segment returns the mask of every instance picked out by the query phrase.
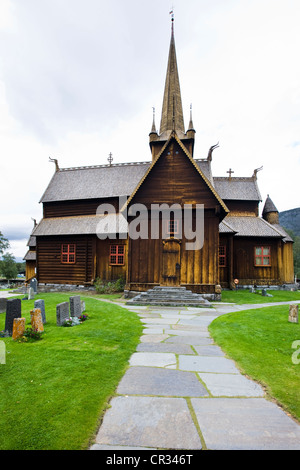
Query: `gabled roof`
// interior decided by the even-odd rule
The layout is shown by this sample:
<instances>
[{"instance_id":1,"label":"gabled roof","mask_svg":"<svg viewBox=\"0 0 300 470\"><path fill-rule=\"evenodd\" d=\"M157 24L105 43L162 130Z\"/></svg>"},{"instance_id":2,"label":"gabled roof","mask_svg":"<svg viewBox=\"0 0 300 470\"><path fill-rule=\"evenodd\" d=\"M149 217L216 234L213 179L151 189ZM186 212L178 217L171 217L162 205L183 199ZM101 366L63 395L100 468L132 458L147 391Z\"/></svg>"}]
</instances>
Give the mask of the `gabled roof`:
<instances>
[{"instance_id":1,"label":"gabled roof","mask_svg":"<svg viewBox=\"0 0 300 470\"><path fill-rule=\"evenodd\" d=\"M43 203L47 202L86 199L93 199L114 197L129 196L134 188L143 176L150 165L150 162L142 162L140 163L135 163L81 167L61 169L55 172L51 180L40 201Z\"/></svg>"},{"instance_id":2,"label":"gabled roof","mask_svg":"<svg viewBox=\"0 0 300 470\"><path fill-rule=\"evenodd\" d=\"M226 177L214 177L213 179L215 188L218 193L223 200L245 200L260 201L262 200L259 189L257 184L257 180L251 177L234 177L230 178Z\"/></svg>"},{"instance_id":3,"label":"gabled roof","mask_svg":"<svg viewBox=\"0 0 300 470\"><path fill-rule=\"evenodd\" d=\"M209 180L204 174L201 170L199 166L195 161L190 154L187 149L178 137L176 131L173 131L168 139L162 148L155 161L153 162L144 175L121 210L122 212L130 204L133 198L144 182L148 177L154 167L160 159L172 139L176 141L201 177L215 197L225 212L228 213L229 211L227 207L223 201L214 188L212 184Z\"/></svg>"}]
</instances>

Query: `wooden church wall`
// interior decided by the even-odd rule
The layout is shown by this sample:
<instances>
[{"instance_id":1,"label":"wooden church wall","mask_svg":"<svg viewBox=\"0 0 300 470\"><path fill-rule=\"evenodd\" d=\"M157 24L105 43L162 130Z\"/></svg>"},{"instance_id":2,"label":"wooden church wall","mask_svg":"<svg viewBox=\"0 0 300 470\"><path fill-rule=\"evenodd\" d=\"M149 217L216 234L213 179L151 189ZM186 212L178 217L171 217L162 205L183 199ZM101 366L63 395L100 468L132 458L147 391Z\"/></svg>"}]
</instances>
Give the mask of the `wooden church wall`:
<instances>
[{"instance_id":1,"label":"wooden church wall","mask_svg":"<svg viewBox=\"0 0 300 470\"><path fill-rule=\"evenodd\" d=\"M37 237L37 278L39 283L76 284L82 284L89 283L93 280L95 273L95 246L96 238L93 236L55 236L49 237L46 236L42 237ZM61 248L63 244L76 244L76 260L74 264L63 264L61 261Z\"/></svg>"}]
</instances>

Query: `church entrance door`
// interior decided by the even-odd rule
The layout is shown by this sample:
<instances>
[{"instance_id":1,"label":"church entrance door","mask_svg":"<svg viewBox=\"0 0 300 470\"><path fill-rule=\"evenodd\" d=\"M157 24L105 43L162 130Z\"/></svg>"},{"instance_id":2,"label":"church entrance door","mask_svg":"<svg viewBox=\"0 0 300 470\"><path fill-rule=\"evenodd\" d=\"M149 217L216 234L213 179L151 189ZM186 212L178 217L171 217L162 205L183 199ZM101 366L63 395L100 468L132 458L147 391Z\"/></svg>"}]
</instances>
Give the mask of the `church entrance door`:
<instances>
[{"instance_id":1,"label":"church entrance door","mask_svg":"<svg viewBox=\"0 0 300 470\"><path fill-rule=\"evenodd\" d=\"M161 284L167 286L180 286L180 263L181 247L180 245L181 241L175 238L171 238L163 241L163 260L162 280Z\"/></svg>"}]
</instances>

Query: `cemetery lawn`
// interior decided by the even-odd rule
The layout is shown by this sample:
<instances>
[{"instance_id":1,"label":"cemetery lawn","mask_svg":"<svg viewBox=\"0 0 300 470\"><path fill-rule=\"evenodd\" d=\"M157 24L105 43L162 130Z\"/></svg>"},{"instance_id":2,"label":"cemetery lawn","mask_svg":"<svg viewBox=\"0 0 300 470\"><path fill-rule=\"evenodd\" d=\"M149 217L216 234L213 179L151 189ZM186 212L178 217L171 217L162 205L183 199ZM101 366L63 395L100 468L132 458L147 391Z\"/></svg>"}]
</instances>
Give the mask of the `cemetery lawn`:
<instances>
[{"instance_id":1,"label":"cemetery lawn","mask_svg":"<svg viewBox=\"0 0 300 470\"><path fill-rule=\"evenodd\" d=\"M30 342L14 342L11 337L0 339L4 341L6 346L6 364L0 364L0 417L1 429L0 450L86 450L92 443L110 399L126 370L130 356L136 349L143 327L137 315L110 303L100 301L89 296L80 296L85 301L88 320L77 326L69 327L56 327L56 304L68 301L71 294L38 294L39 299L44 299L47 322L44 326L45 331L41 340ZM34 307L34 301L24 300L22 304L22 314L26 319L26 327L30 327L30 312ZM5 329L5 313L0 315L0 331Z\"/></svg>"},{"instance_id":2,"label":"cemetery lawn","mask_svg":"<svg viewBox=\"0 0 300 470\"><path fill-rule=\"evenodd\" d=\"M294 341L300 341L300 324L288 323L289 306L280 306L268 307L223 315L214 320L209 327L211 335L215 341L231 359L235 361L241 372L263 385L270 399L274 399L289 413L300 422L300 397L299 393L300 373L300 344L292 346ZM294 364L292 360L292 354L299 364Z\"/></svg>"},{"instance_id":3,"label":"cemetery lawn","mask_svg":"<svg viewBox=\"0 0 300 470\"><path fill-rule=\"evenodd\" d=\"M271 290L267 289L267 293L271 294L274 297L266 297L261 295L261 290L257 290L257 293L251 293L246 289L241 289L239 290L222 290L222 302L226 302L240 304L255 304L277 302L283 302L287 301L300 300L300 291L291 291L275 290Z\"/></svg>"}]
</instances>

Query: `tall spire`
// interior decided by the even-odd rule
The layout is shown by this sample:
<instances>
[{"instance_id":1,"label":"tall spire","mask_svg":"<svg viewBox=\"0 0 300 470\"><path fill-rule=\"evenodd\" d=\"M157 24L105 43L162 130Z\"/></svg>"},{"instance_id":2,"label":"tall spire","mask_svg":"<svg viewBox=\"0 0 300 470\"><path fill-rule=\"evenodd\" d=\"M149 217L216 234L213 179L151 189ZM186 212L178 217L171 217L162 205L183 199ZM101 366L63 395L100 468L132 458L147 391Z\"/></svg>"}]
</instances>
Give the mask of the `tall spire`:
<instances>
[{"instance_id":1,"label":"tall spire","mask_svg":"<svg viewBox=\"0 0 300 470\"><path fill-rule=\"evenodd\" d=\"M178 131L185 132L184 125L183 113L181 95L179 78L176 54L174 32L174 16L173 11L171 11L172 17L172 21L171 38L166 78L162 111L160 130L160 134L166 131L170 131L174 130Z\"/></svg>"}]
</instances>

